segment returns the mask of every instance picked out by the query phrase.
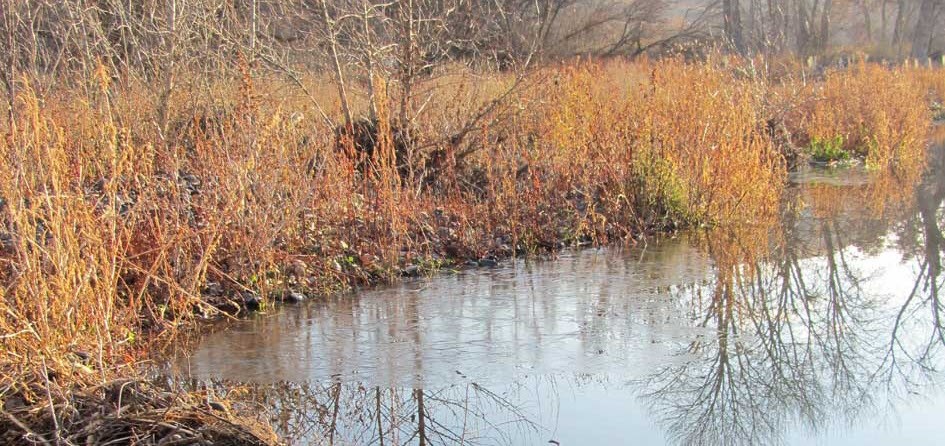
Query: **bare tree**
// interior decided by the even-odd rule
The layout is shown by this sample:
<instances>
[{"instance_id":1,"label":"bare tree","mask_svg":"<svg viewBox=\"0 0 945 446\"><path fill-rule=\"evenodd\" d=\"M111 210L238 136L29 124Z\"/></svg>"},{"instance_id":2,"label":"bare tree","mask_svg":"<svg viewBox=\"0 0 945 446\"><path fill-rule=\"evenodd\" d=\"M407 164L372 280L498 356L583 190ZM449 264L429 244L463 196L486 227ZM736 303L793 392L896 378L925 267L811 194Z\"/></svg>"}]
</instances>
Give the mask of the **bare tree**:
<instances>
[{"instance_id":1,"label":"bare tree","mask_svg":"<svg viewBox=\"0 0 945 446\"><path fill-rule=\"evenodd\" d=\"M723 18L724 31L727 40L733 46L737 52L741 53L745 51L740 9L740 5L738 0L722 0Z\"/></svg>"},{"instance_id":2,"label":"bare tree","mask_svg":"<svg viewBox=\"0 0 945 446\"><path fill-rule=\"evenodd\" d=\"M871 1L865 0L858 0L856 3L859 8L861 12L863 17L864 25L866 36L866 43L873 43L873 31L872 14L873 14Z\"/></svg>"},{"instance_id":3,"label":"bare tree","mask_svg":"<svg viewBox=\"0 0 945 446\"><path fill-rule=\"evenodd\" d=\"M17 59L17 42L15 29L14 16L11 10L13 7L14 0L5 0L0 6L2 6L2 11L0 11L0 16L4 40L6 44L7 52L4 62L5 68L2 73L3 88L5 89L7 97L7 113L11 126L14 122L14 109L16 93Z\"/></svg>"},{"instance_id":4,"label":"bare tree","mask_svg":"<svg viewBox=\"0 0 945 446\"><path fill-rule=\"evenodd\" d=\"M919 12L918 20L913 35L912 42L911 57L923 61L928 58L929 50L931 43L937 15L940 4L940 0L922 0Z\"/></svg>"},{"instance_id":5,"label":"bare tree","mask_svg":"<svg viewBox=\"0 0 945 446\"><path fill-rule=\"evenodd\" d=\"M829 38L831 14L833 9L833 0L826 0L821 4L820 0L795 0L797 19L797 51L802 54L815 54L821 52L826 48Z\"/></svg>"}]
</instances>

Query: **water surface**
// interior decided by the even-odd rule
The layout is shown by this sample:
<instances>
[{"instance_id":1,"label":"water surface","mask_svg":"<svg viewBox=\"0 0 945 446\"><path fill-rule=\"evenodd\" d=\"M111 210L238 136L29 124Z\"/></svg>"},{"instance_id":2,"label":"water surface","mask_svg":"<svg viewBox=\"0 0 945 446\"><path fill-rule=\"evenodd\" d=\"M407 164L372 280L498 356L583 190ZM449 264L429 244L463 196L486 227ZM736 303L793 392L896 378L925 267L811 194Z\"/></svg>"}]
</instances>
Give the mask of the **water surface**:
<instances>
[{"instance_id":1,"label":"water surface","mask_svg":"<svg viewBox=\"0 0 945 446\"><path fill-rule=\"evenodd\" d=\"M234 382L249 384L247 398L295 444L820 444L945 444L940 414L945 413L944 303L941 299L945 181L937 154L918 185L897 176L862 172L812 171L794 174L783 203L785 217L771 225L724 231L686 233L635 247L570 251L551 261L510 262L497 269L464 271L281 309L213 334L176 367L220 390Z\"/></svg>"}]
</instances>

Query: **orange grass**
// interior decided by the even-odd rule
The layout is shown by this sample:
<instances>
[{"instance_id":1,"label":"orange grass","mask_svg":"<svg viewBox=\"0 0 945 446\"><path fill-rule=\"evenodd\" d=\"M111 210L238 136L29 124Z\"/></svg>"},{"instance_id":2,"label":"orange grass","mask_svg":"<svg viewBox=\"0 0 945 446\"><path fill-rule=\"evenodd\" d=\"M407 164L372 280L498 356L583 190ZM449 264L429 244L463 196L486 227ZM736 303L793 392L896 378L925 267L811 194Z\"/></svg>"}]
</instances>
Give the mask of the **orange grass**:
<instances>
[{"instance_id":1,"label":"orange grass","mask_svg":"<svg viewBox=\"0 0 945 446\"><path fill-rule=\"evenodd\" d=\"M799 125L808 142L816 140L827 141L834 140L841 141L844 150L864 160L868 167L883 168L900 166L911 171L923 162L928 125L931 119L928 96L935 93L936 87L930 80L943 77L938 70L930 77L925 69L905 68L885 68L876 64L859 63L846 70L828 72L823 81L809 85L806 94L812 98L800 107Z\"/></svg>"},{"instance_id":2,"label":"orange grass","mask_svg":"<svg viewBox=\"0 0 945 446\"><path fill-rule=\"evenodd\" d=\"M0 398L17 393L34 405L49 399L47 377L68 386L86 385L133 373L152 345L169 340L201 319L242 310L242 291L260 292L265 306L288 289L319 295L360 284L391 280L412 264L424 271L490 255L507 256L585 241L601 243L691 225L733 226L763 222L778 212L786 166L767 126L773 102L789 108L796 139L841 136L872 165L917 164L930 117L924 96L939 72L862 65L812 81L781 73L775 80L752 74L745 62L734 60L697 64L669 61L595 62L543 68L490 114L461 144L443 138L514 81L510 75L457 73L430 81L425 109L415 126L416 166L407 176L398 171L391 120L398 98L379 98L380 141L370 160L339 145L334 129L324 126L312 104L284 82L251 78L216 81L213 88L183 88L172 95L164 128L157 123L157 103L143 86L110 84L108 73L97 73L98 90L89 97L58 90L41 98L29 87L19 90L15 122L6 122L0 146L0 231L4 242L0 260ZM330 88L311 79L311 89L322 104L331 104ZM207 291L212 283L224 292Z\"/></svg>"}]
</instances>

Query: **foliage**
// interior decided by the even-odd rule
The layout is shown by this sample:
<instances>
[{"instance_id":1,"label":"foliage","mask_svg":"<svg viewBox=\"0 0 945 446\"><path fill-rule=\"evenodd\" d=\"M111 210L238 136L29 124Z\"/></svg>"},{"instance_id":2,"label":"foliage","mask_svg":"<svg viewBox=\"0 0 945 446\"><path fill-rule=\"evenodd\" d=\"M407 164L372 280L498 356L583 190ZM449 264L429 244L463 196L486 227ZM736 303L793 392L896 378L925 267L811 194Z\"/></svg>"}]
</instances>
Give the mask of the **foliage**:
<instances>
[{"instance_id":1,"label":"foliage","mask_svg":"<svg viewBox=\"0 0 945 446\"><path fill-rule=\"evenodd\" d=\"M844 149L844 141L842 136L837 136L833 138L824 139L817 137L812 138L809 149L808 149L813 160L820 162L825 162L846 161L851 158L850 153Z\"/></svg>"},{"instance_id":2,"label":"foliage","mask_svg":"<svg viewBox=\"0 0 945 446\"><path fill-rule=\"evenodd\" d=\"M926 137L931 118L925 89L920 81L922 71L906 67L888 68L873 64L860 63L848 69L827 72L823 81L805 86L811 99L799 107L794 126L807 137L812 148L818 143L822 149L838 153L840 148L853 156L863 159L869 167L881 169L900 166L907 168L923 163ZM837 142L842 143L842 147L834 147Z\"/></svg>"}]
</instances>

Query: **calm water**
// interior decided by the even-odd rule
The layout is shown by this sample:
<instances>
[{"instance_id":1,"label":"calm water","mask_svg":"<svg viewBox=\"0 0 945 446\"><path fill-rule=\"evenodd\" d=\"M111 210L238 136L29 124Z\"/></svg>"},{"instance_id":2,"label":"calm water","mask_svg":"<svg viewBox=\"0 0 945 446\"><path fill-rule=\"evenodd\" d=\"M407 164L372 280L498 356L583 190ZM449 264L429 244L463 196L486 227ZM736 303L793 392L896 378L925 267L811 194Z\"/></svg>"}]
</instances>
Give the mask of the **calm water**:
<instances>
[{"instance_id":1,"label":"calm water","mask_svg":"<svg viewBox=\"0 0 945 446\"><path fill-rule=\"evenodd\" d=\"M247 384L246 401L269 417L294 444L566 444L945 444L942 416L945 411L945 301L940 297L945 189L943 170L934 167L918 181L858 172L813 171L795 175L784 199L784 218L773 224L739 231L686 234L631 248L568 252L551 261L510 263L498 269L463 272L306 304L242 322L207 337L193 354L176 363L180 370L220 391L236 382Z\"/></svg>"}]
</instances>

